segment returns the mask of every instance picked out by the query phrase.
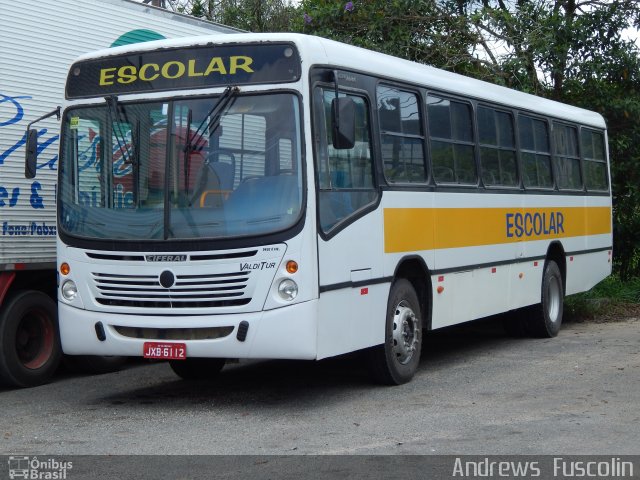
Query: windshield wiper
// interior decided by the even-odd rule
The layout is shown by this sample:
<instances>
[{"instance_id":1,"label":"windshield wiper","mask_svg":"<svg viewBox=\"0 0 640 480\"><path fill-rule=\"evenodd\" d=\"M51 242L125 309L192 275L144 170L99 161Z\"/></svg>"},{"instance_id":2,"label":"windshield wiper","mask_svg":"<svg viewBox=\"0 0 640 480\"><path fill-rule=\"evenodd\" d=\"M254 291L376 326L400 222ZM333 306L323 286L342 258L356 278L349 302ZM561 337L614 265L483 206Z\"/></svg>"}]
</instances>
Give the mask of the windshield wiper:
<instances>
[{"instance_id":1,"label":"windshield wiper","mask_svg":"<svg viewBox=\"0 0 640 480\"><path fill-rule=\"evenodd\" d=\"M190 155L200 147L202 137L200 132L208 121L209 136L218 128L222 114L228 107L232 99L239 91L238 86L229 86L223 92L220 97L207 114L194 133L191 136L191 128L193 112L189 107L187 115L186 136L185 145L183 151L184 155L183 159L185 184L184 187L186 193L188 191L190 167ZM209 160L205 159L205 165ZM195 144L191 143L196 140Z\"/></svg>"},{"instance_id":2,"label":"windshield wiper","mask_svg":"<svg viewBox=\"0 0 640 480\"><path fill-rule=\"evenodd\" d=\"M187 115L186 136L185 142L183 163L184 167L184 189L185 193L188 193L189 185L190 161L190 153L194 150L191 145L191 135L190 135L192 119L192 110L189 108Z\"/></svg>"},{"instance_id":3,"label":"windshield wiper","mask_svg":"<svg viewBox=\"0 0 640 480\"><path fill-rule=\"evenodd\" d=\"M134 157L127 144L126 139L120 124L120 118L118 112L118 103L117 96L113 95L105 97L107 108L108 117L111 124L113 133L116 139L120 153L123 157L124 164L132 164L134 161ZM112 127L117 123L117 129ZM113 120L115 116L116 121ZM118 135L119 130L120 137ZM122 143L120 138L121 137L122 139Z\"/></svg>"},{"instance_id":4,"label":"windshield wiper","mask_svg":"<svg viewBox=\"0 0 640 480\"><path fill-rule=\"evenodd\" d=\"M204 126L207 124L210 136L218 127L223 113L226 111L234 97L239 93L240 89L236 86L228 86L223 92L216 103L213 106L204 118L192 136L188 131L187 143L185 146L185 150L194 151L201 146L201 142L203 141L203 137L199 135ZM192 140L196 140L196 143L192 145Z\"/></svg>"}]
</instances>

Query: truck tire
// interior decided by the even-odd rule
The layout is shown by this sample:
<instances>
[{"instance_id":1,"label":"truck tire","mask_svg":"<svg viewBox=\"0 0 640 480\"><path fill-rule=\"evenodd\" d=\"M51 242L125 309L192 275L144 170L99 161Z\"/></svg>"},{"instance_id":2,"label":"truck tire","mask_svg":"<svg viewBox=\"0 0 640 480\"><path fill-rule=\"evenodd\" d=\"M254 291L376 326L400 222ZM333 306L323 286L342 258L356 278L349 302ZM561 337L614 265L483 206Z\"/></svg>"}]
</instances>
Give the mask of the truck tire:
<instances>
[{"instance_id":1,"label":"truck tire","mask_svg":"<svg viewBox=\"0 0 640 480\"><path fill-rule=\"evenodd\" d=\"M185 360L174 360L169 362L172 369L180 378L187 380L210 380L216 378L226 363L226 359L222 358L189 358Z\"/></svg>"},{"instance_id":2,"label":"truck tire","mask_svg":"<svg viewBox=\"0 0 640 480\"><path fill-rule=\"evenodd\" d=\"M36 386L46 383L57 369L62 356L57 317L57 305L48 295L38 291L18 291L7 298L0 314L0 382L10 386L27 387Z\"/></svg>"},{"instance_id":3,"label":"truck tire","mask_svg":"<svg viewBox=\"0 0 640 480\"><path fill-rule=\"evenodd\" d=\"M369 364L374 380L385 385L399 385L409 382L416 372L420 359L422 339L422 318L419 301L414 288L408 280L401 278L392 284L387 307L385 335L385 343L369 349Z\"/></svg>"}]
</instances>

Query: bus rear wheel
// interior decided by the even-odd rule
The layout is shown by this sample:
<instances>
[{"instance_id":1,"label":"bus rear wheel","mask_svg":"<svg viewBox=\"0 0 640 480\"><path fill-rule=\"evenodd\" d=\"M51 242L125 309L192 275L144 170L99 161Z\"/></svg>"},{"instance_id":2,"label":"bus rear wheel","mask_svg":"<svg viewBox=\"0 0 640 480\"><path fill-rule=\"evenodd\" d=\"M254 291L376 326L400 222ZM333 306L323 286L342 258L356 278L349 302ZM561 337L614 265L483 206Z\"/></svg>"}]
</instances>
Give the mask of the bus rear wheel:
<instances>
[{"instance_id":1,"label":"bus rear wheel","mask_svg":"<svg viewBox=\"0 0 640 480\"><path fill-rule=\"evenodd\" d=\"M47 295L38 291L21 291L8 298L0 315L0 382L13 386L26 387L40 385L47 382L56 370L60 362L62 354L58 329L56 303Z\"/></svg>"},{"instance_id":2,"label":"bus rear wheel","mask_svg":"<svg viewBox=\"0 0 640 480\"><path fill-rule=\"evenodd\" d=\"M400 278L392 284L388 302L386 319L385 340L384 344L369 349L369 365L374 378L377 382L387 385L399 385L409 382L417 370L420 358L422 339L422 318L419 301L414 288L408 280Z\"/></svg>"},{"instance_id":3,"label":"bus rear wheel","mask_svg":"<svg viewBox=\"0 0 640 480\"><path fill-rule=\"evenodd\" d=\"M181 378L187 380L210 380L216 378L226 363L226 359L222 358L190 358L192 359L180 360L173 360L169 362L172 370Z\"/></svg>"},{"instance_id":4,"label":"bus rear wheel","mask_svg":"<svg viewBox=\"0 0 640 480\"><path fill-rule=\"evenodd\" d=\"M530 308L526 320L527 332L536 337L543 338L549 338L557 336L562 323L564 294L562 274L556 262L552 260L548 260L545 265L541 289L541 303Z\"/></svg>"}]
</instances>

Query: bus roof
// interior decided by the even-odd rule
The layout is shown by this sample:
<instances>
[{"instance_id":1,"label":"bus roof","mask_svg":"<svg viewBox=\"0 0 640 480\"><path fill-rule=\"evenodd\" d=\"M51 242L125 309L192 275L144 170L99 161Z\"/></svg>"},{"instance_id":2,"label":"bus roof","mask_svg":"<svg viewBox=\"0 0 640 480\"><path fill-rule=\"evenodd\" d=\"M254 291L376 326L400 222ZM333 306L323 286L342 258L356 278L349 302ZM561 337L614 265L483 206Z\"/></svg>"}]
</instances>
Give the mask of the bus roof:
<instances>
[{"instance_id":1,"label":"bus roof","mask_svg":"<svg viewBox=\"0 0 640 480\"><path fill-rule=\"evenodd\" d=\"M303 67L326 66L372 74L380 77L416 85L446 93L474 98L479 101L485 101L595 127L606 128L604 118L598 113L529 94L440 69L323 38L309 35L289 33L232 33L178 38L154 41L96 51L79 57L75 62L105 57L162 49L243 43L280 42L293 42L299 49Z\"/></svg>"}]
</instances>

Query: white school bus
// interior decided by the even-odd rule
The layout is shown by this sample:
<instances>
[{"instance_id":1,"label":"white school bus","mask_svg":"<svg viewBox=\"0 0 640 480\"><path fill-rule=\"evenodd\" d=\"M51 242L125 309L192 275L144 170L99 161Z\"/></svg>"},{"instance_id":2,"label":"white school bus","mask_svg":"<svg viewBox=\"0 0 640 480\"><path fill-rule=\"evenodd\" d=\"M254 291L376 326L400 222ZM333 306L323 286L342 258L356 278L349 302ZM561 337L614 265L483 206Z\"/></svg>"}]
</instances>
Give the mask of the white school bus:
<instances>
[{"instance_id":1,"label":"white school bus","mask_svg":"<svg viewBox=\"0 0 640 480\"><path fill-rule=\"evenodd\" d=\"M611 205L606 125L599 114L421 65L320 38L293 34L237 34L153 42L81 56L70 68L62 124L58 199L59 319L62 345L66 354L141 356L168 360L181 378L209 377L219 372L227 358L321 359L363 349L376 379L389 385L409 382L418 367L423 336L430 330L516 309L513 324L533 336L554 337L561 326L564 296L589 289L611 272L612 238Z\"/></svg>"}]
</instances>

